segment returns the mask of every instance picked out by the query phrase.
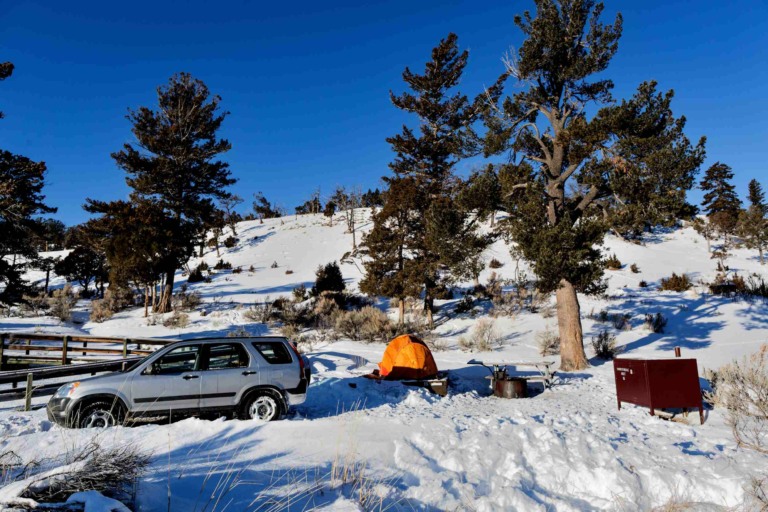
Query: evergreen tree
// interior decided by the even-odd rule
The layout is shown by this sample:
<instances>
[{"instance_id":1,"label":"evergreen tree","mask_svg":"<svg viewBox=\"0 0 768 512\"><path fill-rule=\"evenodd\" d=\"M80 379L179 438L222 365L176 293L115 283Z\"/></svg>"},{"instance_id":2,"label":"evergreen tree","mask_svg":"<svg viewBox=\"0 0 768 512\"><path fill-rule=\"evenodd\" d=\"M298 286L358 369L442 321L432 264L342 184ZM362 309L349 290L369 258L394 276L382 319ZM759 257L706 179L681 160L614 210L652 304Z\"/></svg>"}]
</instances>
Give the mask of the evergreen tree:
<instances>
[{"instance_id":1,"label":"evergreen tree","mask_svg":"<svg viewBox=\"0 0 768 512\"><path fill-rule=\"evenodd\" d=\"M90 296L89 286L92 281L102 278L102 283L106 272L106 259L104 255L86 246L78 246L63 259L56 264L54 269L57 275L64 276L68 281L72 282L76 281L82 286L83 290L82 294L86 297Z\"/></svg>"},{"instance_id":2,"label":"evergreen tree","mask_svg":"<svg viewBox=\"0 0 768 512\"><path fill-rule=\"evenodd\" d=\"M765 213L766 213L765 195L761 185L756 179L752 179L748 185L748 198L750 205L758 208Z\"/></svg>"},{"instance_id":3,"label":"evergreen tree","mask_svg":"<svg viewBox=\"0 0 768 512\"><path fill-rule=\"evenodd\" d=\"M0 150L0 285L3 285L0 294L0 302L7 304L18 303L29 290L29 286L22 277L28 263L32 263L38 255L35 246L35 238L40 226L33 217L39 214L53 213L57 210L44 204L45 197L42 192L46 170L44 162L35 162L26 157L13 154L7 151Z\"/></svg>"},{"instance_id":4,"label":"evergreen tree","mask_svg":"<svg viewBox=\"0 0 768 512\"><path fill-rule=\"evenodd\" d=\"M741 201L735 191L735 187L731 182L734 176L732 170L728 165L717 162L707 170L700 184L701 189L705 192L702 205L705 212L718 231L726 237L734 232L741 209Z\"/></svg>"},{"instance_id":5,"label":"evergreen tree","mask_svg":"<svg viewBox=\"0 0 768 512\"><path fill-rule=\"evenodd\" d=\"M311 294L316 297L325 292L341 292L345 290L345 285L341 271L336 261L324 265L320 265L316 272L316 280L311 290Z\"/></svg>"},{"instance_id":6,"label":"evergreen tree","mask_svg":"<svg viewBox=\"0 0 768 512\"><path fill-rule=\"evenodd\" d=\"M259 220L263 222L263 219L267 219L280 217L281 213L278 208L271 204L266 198L262 192L257 192L254 196L253 209Z\"/></svg>"},{"instance_id":7,"label":"evergreen tree","mask_svg":"<svg viewBox=\"0 0 768 512\"><path fill-rule=\"evenodd\" d=\"M215 158L232 148L227 140L217 138L217 133L228 112L219 111L220 97L211 95L205 84L185 72L172 76L167 85L158 89L158 110L143 107L129 113L128 118L133 124L132 131L137 140L135 144L125 144L122 150L111 155L117 163L128 175L126 182L132 189L131 202L152 202L165 216L163 228L169 227L174 236L169 236L165 229L153 231L155 235L168 237L158 241L166 245L169 256L161 260L161 271L164 287L156 311L163 313L171 310L175 273L192 254L197 233L207 224L211 223L216 212L213 201L230 197L224 189L236 181L230 177L228 164Z\"/></svg>"},{"instance_id":8,"label":"evergreen tree","mask_svg":"<svg viewBox=\"0 0 768 512\"><path fill-rule=\"evenodd\" d=\"M495 221L495 213L502 209L501 185L500 185L497 167L492 164L489 164L482 169L473 171L467 180L462 185L459 193L458 200L461 207L467 210L472 211L480 218L489 218L492 226Z\"/></svg>"},{"instance_id":9,"label":"evergreen tree","mask_svg":"<svg viewBox=\"0 0 768 512\"><path fill-rule=\"evenodd\" d=\"M221 199L220 201L224 214L224 220L226 225L230 227L233 236L237 237L236 225L241 219L240 215L235 211L236 207L244 201L241 197L235 194Z\"/></svg>"},{"instance_id":10,"label":"evergreen tree","mask_svg":"<svg viewBox=\"0 0 768 512\"><path fill-rule=\"evenodd\" d=\"M361 203L362 207L368 208L383 207L383 196L381 191L377 187L374 191L370 189L364 193L361 197Z\"/></svg>"},{"instance_id":11,"label":"evergreen tree","mask_svg":"<svg viewBox=\"0 0 768 512\"><path fill-rule=\"evenodd\" d=\"M404 125L401 133L387 139L396 153L396 159L389 165L395 176L384 178L389 187L382 210L374 216L374 228L366 240L372 260L366 263L366 275L363 286L367 291L401 299L422 295L428 322L432 327L434 300L451 277L450 269L460 269L464 258L474 257L470 246L481 243L475 232L474 225L455 200L457 184L452 172L456 162L471 151L470 126L476 118L476 111L465 96L459 93L449 96L450 91L458 84L468 59L468 51L459 52L456 34L449 34L434 50L423 75L414 74L406 67L402 77L412 92L389 94L395 107L418 116L420 124L418 133ZM390 248L381 244L393 244Z\"/></svg>"},{"instance_id":12,"label":"evergreen tree","mask_svg":"<svg viewBox=\"0 0 768 512\"><path fill-rule=\"evenodd\" d=\"M0 81L4 80L12 75L14 69L14 65L9 62L0 63ZM0 111L0 120L4 117L3 111Z\"/></svg>"},{"instance_id":13,"label":"evergreen tree","mask_svg":"<svg viewBox=\"0 0 768 512\"><path fill-rule=\"evenodd\" d=\"M325 205L323 212L324 216L329 217L329 226L333 226L333 216L336 212L337 205L333 200L329 200Z\"/></svg>"},{"instance_id":14,"label":"evergreen tree","mask_svg":"<svg viewBox=\"0 0 768 512\"><path fill-rule=\"evenodd\" d=\"M742 239L748 249L758 250L760 265L764 264L764 252L768 245L768 222L764 207L759 204L751 204L748 209L740 212L738 220L736 232Z\"/></svg>"},{"instance_id":15,"label":"evergreen tree","mask_svg":"<svg viewBox=\"0 0 768 512\"><path fill-rule=\"evenodd\" d=\"M632 99L616 104L612 100L613 83L602 75L617 50L622 28L621 14L610 25L599 22L604 6L592 0L536 0L536 14L526 12L514 20L526 37L515 56L507 59L507 70L481 100L486 109L485 154L510 153L515 159L506 179L514 176L518 181L502 188L509 216L504 223L505 234L516 243L516 249L531 263L542 292L556 291L561 353L561 369L569 371L587 367L577 292L592 293L602 289L603 264L599 248L611 224L624 224L634 230L643 215L626 209L622 198L638 203L643 193L620 190L626 182L637 184L649 179L659 179L646 201L652 204L635 207L658 209L661 218L671 218L683 205L684 192L703 157L704 138L694 148L683 134L684 118L675 119L669 107L672 93L657 93L655 82L642 83ZM504 83L510 78L518 80L519 92L502 99ZM669 202L662 194L671 183L673 196Z\"/></svg>"}]
</instances>

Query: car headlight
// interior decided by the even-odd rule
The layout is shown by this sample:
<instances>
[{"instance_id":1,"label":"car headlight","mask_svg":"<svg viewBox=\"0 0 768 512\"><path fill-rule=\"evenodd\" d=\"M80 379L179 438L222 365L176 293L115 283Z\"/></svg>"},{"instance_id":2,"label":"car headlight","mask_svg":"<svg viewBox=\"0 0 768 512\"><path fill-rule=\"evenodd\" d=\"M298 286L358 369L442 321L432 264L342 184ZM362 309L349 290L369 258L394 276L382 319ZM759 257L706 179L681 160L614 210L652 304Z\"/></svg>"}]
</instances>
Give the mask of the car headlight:
<instances>
[{"instance_id":1,"label":"car headlight","mask_svg":"<svg viewBox=\"0 0 768 512\"><path fill-rule=\"evenodd\" d=\"M68 397L72 395L78 386L79 386L80 382L72 382L74 383L69 383L62 386L58 389L55 395L56 397L61 398Z\"/></svg>"}]
</instances>

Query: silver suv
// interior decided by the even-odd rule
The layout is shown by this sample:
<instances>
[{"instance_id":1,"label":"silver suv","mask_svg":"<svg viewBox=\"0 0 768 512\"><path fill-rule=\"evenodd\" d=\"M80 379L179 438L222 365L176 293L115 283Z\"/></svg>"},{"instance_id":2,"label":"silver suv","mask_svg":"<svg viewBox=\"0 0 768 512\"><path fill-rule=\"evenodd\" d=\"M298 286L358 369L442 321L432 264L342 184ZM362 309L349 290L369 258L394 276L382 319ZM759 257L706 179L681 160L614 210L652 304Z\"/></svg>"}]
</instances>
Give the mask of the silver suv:
<instances>
[{"instance_id":1,"label":"silver suv","mask_svg":"<svg viewBox=\"0 0 768 512\"><path fill-rule=\"evenodd\" d=\"M50 420L65 426L80 428L112 426L134 418L146 417L196 415L202 413L235 413L238 417L270 421L279 418L290 407L304 402L310 378L309 364L298 352L293 344L283 337L259 337L255 338L224 338L187 340L171 344L150 355L123 372L99 376L61 386L48 403L47 412Z\"/></svg>"}]
</instances>

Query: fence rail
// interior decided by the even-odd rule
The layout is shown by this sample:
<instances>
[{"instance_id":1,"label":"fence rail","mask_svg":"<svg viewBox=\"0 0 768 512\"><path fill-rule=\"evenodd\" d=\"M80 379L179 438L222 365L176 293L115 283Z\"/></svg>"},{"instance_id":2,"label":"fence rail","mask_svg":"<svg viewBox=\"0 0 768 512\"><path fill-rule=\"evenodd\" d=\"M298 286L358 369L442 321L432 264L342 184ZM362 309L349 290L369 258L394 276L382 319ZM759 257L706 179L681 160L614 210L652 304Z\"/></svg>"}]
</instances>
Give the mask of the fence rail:
<instances>
[{"instance_id":1,"label":"fence rail","mask_svg":"<svg viewBox=\"0 0 768 512\"><path fill-rule=\"evenodd\" d=\"M25 398L25 411L30 409L32 395L47 391L53 391L59 384L39 384L43 381L65 377L123 370L126 366L136 362L153 351L150 347L161 347L177 341L148 338L122 338L34 333L16 333L0 332L0 385L11 384L9 389L0 389L0 401L4 401ZM29 366L29 368L9 369L9 366ZM18 387L21 382L27 383L23 389ZM97 345L112 345L107 347Z\"/></svg>"}]
</instances>

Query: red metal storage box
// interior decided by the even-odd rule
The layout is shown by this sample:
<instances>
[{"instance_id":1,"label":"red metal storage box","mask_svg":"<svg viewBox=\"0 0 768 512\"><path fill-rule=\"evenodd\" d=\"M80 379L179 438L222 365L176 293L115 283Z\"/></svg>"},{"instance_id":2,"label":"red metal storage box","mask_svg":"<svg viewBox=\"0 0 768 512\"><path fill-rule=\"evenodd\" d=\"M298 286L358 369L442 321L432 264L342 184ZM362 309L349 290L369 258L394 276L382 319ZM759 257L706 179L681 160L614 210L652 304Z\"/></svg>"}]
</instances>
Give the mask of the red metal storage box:
<instances>
[{"instance_id":1,"label":"red metal storage box","mask_svg":"<svg viewBox=\"0 0 768 512\"><path fill-rule=\"evenodd\" d=\"M696 359L630 359L620 358L614 360L614 370L617 394L618 408L624 402L649 407L652 416L655 409L674 408L698 408L700 416L700 420L703 424L703 406Z\"/></svg>"}]
</instances>

